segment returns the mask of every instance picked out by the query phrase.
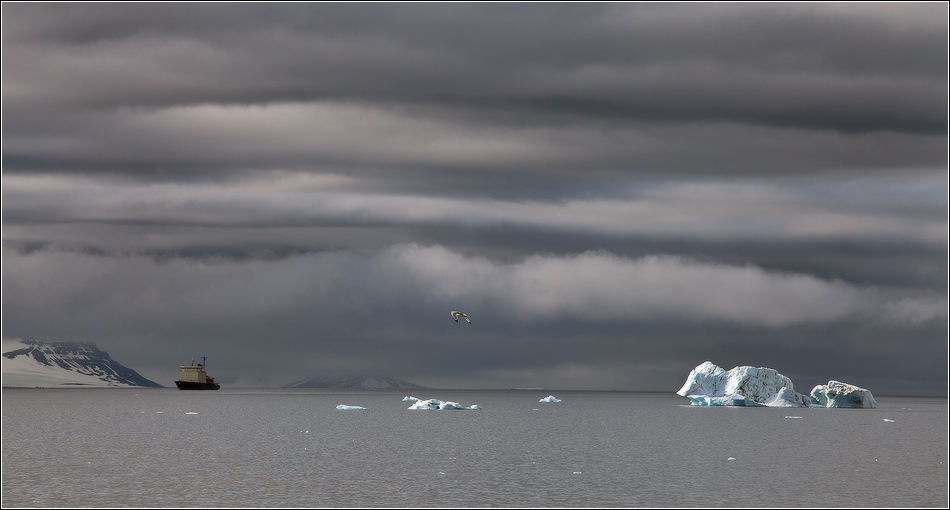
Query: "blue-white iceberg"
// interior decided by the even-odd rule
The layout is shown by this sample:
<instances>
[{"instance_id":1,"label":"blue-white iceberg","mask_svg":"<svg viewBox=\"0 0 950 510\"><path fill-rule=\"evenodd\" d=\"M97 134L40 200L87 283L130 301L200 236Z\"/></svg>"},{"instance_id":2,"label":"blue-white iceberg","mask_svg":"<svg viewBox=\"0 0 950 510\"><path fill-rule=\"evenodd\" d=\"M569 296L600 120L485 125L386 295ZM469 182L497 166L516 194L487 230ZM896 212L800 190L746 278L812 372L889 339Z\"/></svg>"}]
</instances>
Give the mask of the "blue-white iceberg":
<instances>
[{"instance_id":1,"label":"blue-white iceberg","mask_svg":"<svg viewBox=\"0 0 950 510\"><path fill-rule=\"evenodd\" d=\"M877 405L870 391L853 385L832 380L826 385L818 385L813 388L810 395L814 403L821 406L826 407L869 408L877 408Z\"/></svg>"},{"instance_id":2,"label":"blue-white iceberg","mask_svg":"<svg viewBox=\"0 0 950 510\"><path fill-rule=\"evenodd\" d=\"M341 404L337 406L336 405L336 409L341 410L363 410L367 409L364 407Z\"/></svg>"},{"instance_id":3,"label":"blue-white iceberg","mask_svg":"<svg viewBox=\"0 0 950 510\"><path fill-rule=\"evenodd\" d=\"M815 386L810 396L795 392L792 381L787 377L770 368L739 366L727 371L707 360L692 370L683 386L677 393L690 399L692 405L728 406L810 407L853 407L876 408L876 403L869 391L852 385L831 381L826 385Z\"/></svg>"},{"instance_id":4,"label":"blue-white iceberg","mask_svg":"<svg viewBox=\"0 0 950 510\"><path fill-rule=\"evenodd\" d=\"M406 397L403 401L415 401L408 409L446 410L476 410L482 409L479 405L463 406L456 402L443 401L436 399L420 400L413 397Z\"/></svg>"},{"instance_id":5,"label":"blue-white iceberg","mask_svg":"<svg viewBox=\"0 0 950 510\"><path fill-rule=\"evenodd\" d=\"M541 399L538 401L544 403L561 402L561 400L557 398L552 395L548 395L550 396Z\"/></svg>"}]
</instances>

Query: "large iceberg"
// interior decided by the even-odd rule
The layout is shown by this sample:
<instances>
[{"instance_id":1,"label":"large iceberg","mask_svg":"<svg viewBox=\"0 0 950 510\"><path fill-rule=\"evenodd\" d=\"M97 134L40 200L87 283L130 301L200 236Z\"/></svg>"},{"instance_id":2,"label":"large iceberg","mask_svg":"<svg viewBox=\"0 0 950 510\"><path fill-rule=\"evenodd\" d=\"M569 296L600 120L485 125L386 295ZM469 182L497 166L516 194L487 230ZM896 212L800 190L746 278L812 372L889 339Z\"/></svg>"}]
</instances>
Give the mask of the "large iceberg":
<instances>
[{"instance_id":1,"label":"large iceberg","mask_svg":"<svg viewBox=\"0 0 950 510\"><path fill-rule=\"evenodd\" d=\"M870 391L853 385L832 380L826 385L818 385L813 388L810 395L813 401L818 405L825 407L872 408L877 408L877 405Z\"/></svg>"},{"instance_id":2,"label":"large iceberg","mask_svg":"<svg viewBox=\"0 0 950 510\"><path fill-rule=\"evenodd\" d=\"M463 406L456 402L443 401L436 399L420 400L414 397L405 397L403 401L415 401L408 409L446 410L476 410L482 409L479 405Z\"/></svg>"},{"instance_id":3,"label":"large iceberg","mask_svg":"<svg viewBox=\"0 0 950 510\"><path fill-rule=\"evenodd\" d=\"M876 404L868 390L831 380L828 386L822 385L816 386L808 396L795 391L791 380L774 369L748 366L739 366L727 371L706 360L692 370L683 386L677 393L690 399L692 405L795 407L856 407L875 408Z\"/></svg>"},{"instance_id":4,"label":"large iceberg","mask_svg":"<svg viewBox=\"0 0 950 510\"><path fill-rule=\"evenodd\" d=\"M707 360L692 370L683 386L677 393L690 399L693 405L754 406L787 407L800 407L810 405L811 397L795 392L790 379L773 369L747 366L736 367L727 371Z\"/></svg>"}]
</instances>

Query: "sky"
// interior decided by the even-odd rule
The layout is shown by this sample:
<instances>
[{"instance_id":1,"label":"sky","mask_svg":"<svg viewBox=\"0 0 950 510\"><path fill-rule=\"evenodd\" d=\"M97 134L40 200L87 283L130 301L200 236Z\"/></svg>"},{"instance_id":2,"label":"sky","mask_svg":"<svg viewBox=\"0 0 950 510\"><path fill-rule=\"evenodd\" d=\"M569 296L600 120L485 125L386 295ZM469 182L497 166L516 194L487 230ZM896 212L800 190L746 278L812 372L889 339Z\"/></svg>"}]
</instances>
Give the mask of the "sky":
<instances>
[{"instance_id":1,"label":"sky","mask_svg":"<svg viewBox=\"0 0 950 510\"><path fill-rule=\"evenodd\" d=\"M170 387L181 365L206 354L209 374L225 386L280 386L318 375L387 375L434 388L508 389L513 387L676 392L692 368L708 360L726 369L743 365L770 367L791 378L800 393L833 379L867 388L877 395L948 395L948 5L944 3L444 3L2 3L2 337L92 341L118 362ZM451 310L467 312L473 324L452 321Z\"/></svg>"}]
</instances>

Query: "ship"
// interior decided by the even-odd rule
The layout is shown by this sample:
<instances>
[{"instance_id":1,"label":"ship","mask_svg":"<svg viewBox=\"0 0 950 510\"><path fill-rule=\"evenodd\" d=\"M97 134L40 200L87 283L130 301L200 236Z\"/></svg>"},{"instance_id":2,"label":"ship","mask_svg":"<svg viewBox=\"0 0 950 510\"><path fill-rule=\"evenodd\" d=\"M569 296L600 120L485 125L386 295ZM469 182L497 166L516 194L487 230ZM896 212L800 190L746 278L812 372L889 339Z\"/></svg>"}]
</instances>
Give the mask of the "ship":
<instances>
[{"instance_id":1,"label":"ship","mask_svg":"<svg viewBox=\"0 0 950 510\"><path fill-rule=\"evenodd\" d=\"M206 356L204 356L201 363L195 365L193 357L190 365L184 365L180 366L180 375L179 380L174 381L179 390L217 390L221 387L219 383L214 382L214 378L207 375L205 368Z\"/></svg>"}]
</instances>

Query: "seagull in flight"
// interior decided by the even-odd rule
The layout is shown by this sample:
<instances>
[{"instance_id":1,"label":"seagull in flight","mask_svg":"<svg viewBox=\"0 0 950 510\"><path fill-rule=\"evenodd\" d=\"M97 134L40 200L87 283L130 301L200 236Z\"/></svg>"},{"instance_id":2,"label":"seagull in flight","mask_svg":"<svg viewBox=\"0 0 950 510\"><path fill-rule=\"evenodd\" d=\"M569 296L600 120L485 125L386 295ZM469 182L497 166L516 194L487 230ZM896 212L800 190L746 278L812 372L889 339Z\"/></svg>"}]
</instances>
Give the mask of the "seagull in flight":
<instances>
[{"instance_id":1,"label":"seagull in flight","mask_svg":"<svg viewBox=\"0 0 950 510\"><path fill-rule=\"evenodd\" d=\"M450 314L457 323L460 317L465 319L468 323L472 323L467 314L457 311L451 311Z\"/></svg>"}]
</instances>

